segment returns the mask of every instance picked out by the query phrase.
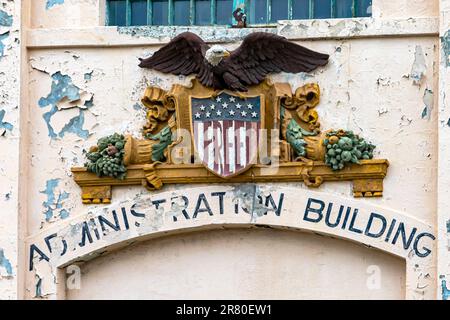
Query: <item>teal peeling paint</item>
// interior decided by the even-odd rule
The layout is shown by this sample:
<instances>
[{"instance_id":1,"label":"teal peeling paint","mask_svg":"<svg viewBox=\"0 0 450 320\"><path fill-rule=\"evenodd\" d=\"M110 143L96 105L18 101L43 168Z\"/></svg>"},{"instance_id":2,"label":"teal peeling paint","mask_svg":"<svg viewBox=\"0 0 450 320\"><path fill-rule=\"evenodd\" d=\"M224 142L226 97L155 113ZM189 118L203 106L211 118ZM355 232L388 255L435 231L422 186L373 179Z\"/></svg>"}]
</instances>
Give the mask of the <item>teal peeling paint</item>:
<instances>
[{"instance_id":1,"label":"teal peeling paint","mask_svg":"<svg viewBox=\"0 0 450 320\"><path fill-rule=\"evenodd\" d=\"M442 44L443 58L446 61L443 61L443 62L446 67L450 67L450 30L448 30L441 39Z\"/></svg>"},{"instance_id":2,"label":"teal peeling paint","mask_svg":"<svg viewBox=\"0 0 450 320\"><path fill-rule=\"evenodd\" d=\"M68 124L65 125L59 134L59 137L63 138L66 133L71 133L75 134L80 137L86 139L88 138L90 134L88 130L84 130L83 128L84 122L84 111L80 109L80 113L79 116L75 117L70 120Z\"/></svg>"},{"instance_id":3,"label":"teal peeling paint","mask_svg":"<svg viewBox=\"0 0 450 320\"><path fill-rule=\"evenodd\" d=\"M5 47L5 43L4 45L3 40L7 39L8 38L10 34L9 32L9 31L2 34L0 34L0 58L4 56Z\"/></svg>"},{"instance_id":4,"label":"teal peeling paint","mask_svg":"<svg viewBox=\"0 0 450 320\"><path fill-rule=\"evenodd\" d=\"M92 72L86 73L84 74L84 78L86 81L90 81L92 78L93 71L90 71Z\"/></svg>"},{"instance_id":5,"label":"teal peeling paint","mask_svg":"<svg viewBox=\"0 0 450 320\"><path fill-rule=\"evenodd\" d=\"M69 218L70 212L63 208L63 201L69 198L70 194L66 192L60 192L56 197L55 190L59 183L61 179L51 179L46 182L46 186L45 190L40 192L41 193L47 195L47 200L43 204L45 209L45 213L44 211L46 221L49 221L56 215L63 219Z\"/></svg>"},{"instance_id":6,"label":"teal peeling paint","mask_svg":"<svg viewBox=\"0 0 450 320\"><path fill-rule=\"evenodd\" d=\"M433 107L433 91L429 89L426 89L424 93L423 100L423 102L425 106L423 110L421 115L422 119L426 119L430 120Z\"/></svg>"},{"instance_id":7,"label":"teal peeling paint","mask_svg":"<svg viewBox=\"0 0 450 320\"><path fill-rule=\"evenodd\" d=\"M9 130L7 131L12 131L13 129L13 125L7 122L4 122L3 120L6 112L4 111L6 110L0 110L0 129Z\"/></svg>"},{"instance_id":8,"label":"teal peeling paint","mask_svg":"<svg viewBox=\"0 0 450 320\"><path fill-rule=\"evenodd\" d=\"M445 300L449 300L450 298L450 289L447 288L446 281L444 280L443 279L441 283L442 289L442 299Z\"/></svg>"},{"instance_id":9,"label":"teal peeling paint","mask_svg":"<svg viewBox=\"0 0 450 320\"><path fill-rule=\"evenodd\" d=\"M1 10L0 11L0 26L11 27L13 23L13 19L12 15L7 14L5 11Z\"/></svg>"},{"instance_id":10,"label":"teal peeling paint","mask_svg":"<svg viewBox=\"0 0 450 320\"><path fill-rule=\"evenodd\" d=\"M45 97L41 98L38 103L41 108L51 106L50 111L44 113L43 117L48 129L49 135L52 139L56 139L59 135L60 139L67 133L73 133L80 137L85 139L89 136L89 132L83 129L84 121L84 111L80 109L80 114L69 121L60 132L56 132L50 123L52 116L58 112L57 103L67 97L71 102L80 99L80 89L74 85L70 76L61 74L60 72L57 72L51 76L53 80L50 93ZM90 100L85 102L85 106L89 108L89 107L93 106L93 98Z\"/></svg>"},{"instance_id":11,"label":"teal peeling paint","mask_svg":"<svg viewBox=\"0 0 450 320\"><path fill-rule=\"evenodd\" d=\"M64 1L66 0L47 0L46 4L46 8L47 10L53 7L54 6L64 4Z\"/></svg>"},{"instance_id":12,"label":"teal peeling paint","mask_svg":"<svg viewBox=\"0 0 450 320\"><path fill-rule=\"evenodd\" d=\"M9 260L5 257L3 249L0 249L0 267L3 267L6 271L8 275L9 276L13 276L13 271L12 266Z\"/></svg>"}]
</instances>

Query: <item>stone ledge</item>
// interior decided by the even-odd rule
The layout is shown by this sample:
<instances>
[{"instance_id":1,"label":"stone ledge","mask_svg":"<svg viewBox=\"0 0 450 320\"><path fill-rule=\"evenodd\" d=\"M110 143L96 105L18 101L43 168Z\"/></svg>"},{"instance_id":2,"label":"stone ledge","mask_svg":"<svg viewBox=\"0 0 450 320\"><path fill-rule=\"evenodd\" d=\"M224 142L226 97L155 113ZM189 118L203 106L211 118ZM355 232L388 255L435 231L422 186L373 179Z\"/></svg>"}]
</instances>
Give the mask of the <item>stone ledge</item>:
<instances>
[{"instance_id":1,"label":"stone ledge","mask_svg":"<svg viewBox=\"0 0 450 320\"><path fill-rule=\"evenodd\" d=\"M305 40L380 37L439 36L439 22L437 18L384 19L362 18L353 19L332 19L279 21L278 26L239 29L222 26L209 27L189 26L184 27L176 26L105 27L96 27L76 29L32 29L27 31L27 47L33 49L83 47L101 47L158 46L166 43L177 34L186 31L191 31L197 33L206 41L210 43L223 43L240 41L249 33L259 31L276 33L291 39Z\"/></svg>"},{"instance_id":2,"label":"stone ledge","mask_svg":"<svg viewBox=\"0 0 450 320\"><path fill-rule=\"evenodd\" d=\"M308 163L296 162L282 163L276 168L272 168L262 165L255 165L247 171L239 175L227 179L219 177L207 170L203 165L197 164L180 165L170 164L131 165L127 167L127 177L122 180L106 177L98 177L83 167L72 168L75 182L82 188L82 202L88 204L111 203L111 186L118 186L142 185L151 191L159 190L166 184L239 183L289 182L303 182L309 187L319 187L324 181L353 181L353 193L355 197L381 197L383 193L383 180L387 173L389 162L383 158L375 160L362 160L359 165L354 164L339 171L332 171L325 163L317 161Z\"/></svg>"}]
</instances>

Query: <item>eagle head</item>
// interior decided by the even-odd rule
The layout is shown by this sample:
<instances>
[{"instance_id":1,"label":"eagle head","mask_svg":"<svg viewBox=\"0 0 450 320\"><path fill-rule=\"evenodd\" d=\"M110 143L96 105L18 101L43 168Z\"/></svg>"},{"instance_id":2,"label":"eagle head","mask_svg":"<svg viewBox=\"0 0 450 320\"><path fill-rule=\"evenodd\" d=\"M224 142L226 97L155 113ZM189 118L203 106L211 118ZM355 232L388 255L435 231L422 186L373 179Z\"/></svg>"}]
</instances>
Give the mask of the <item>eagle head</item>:
<instances>
[{"instance_id":1,"label":"eagle head","mask_svg":"<svg viewBox=\"0 0 450 320\"><path fill-rule=\"evenodd\" d=\"M206 51L205 58L208 62L210 64L213 66L217 66L222 60L224 58L229 56L230 54L226 49L219 45L213 45L211 48Z\"/></svg>"}]
</instances>

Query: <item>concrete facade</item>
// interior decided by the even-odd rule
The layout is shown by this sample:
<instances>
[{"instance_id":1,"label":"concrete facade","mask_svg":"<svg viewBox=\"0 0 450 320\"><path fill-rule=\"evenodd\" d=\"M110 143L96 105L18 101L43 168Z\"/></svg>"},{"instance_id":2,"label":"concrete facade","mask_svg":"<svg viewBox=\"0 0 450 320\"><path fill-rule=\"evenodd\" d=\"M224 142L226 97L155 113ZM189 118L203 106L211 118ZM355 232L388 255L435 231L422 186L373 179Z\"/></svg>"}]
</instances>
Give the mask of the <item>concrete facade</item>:
<instances>
[{"instance_id":1,"label":"concrete facade","mask_svg":"<svg viewBox=\"0 0 450 320\"><path fill-rule=\"evenodd\" d=\"M163 213L153 206L142 208L148 215L120 233L105 234L99 240L80 247L77 238L71 236L75 227L113 211L130 210L135 203L142 205L148 197L175 199L183 194L193 199L190 206L195 206L199 193L215 191L235 194L247 186L223 185L209 187L176 185L151 194L139 187L122 187L114 189L112 205L83 205L80 200L81 191L72 178L70 167L82 166L85 160L84 152L101 137L115 132L128 133L140 138L146 114L140 100L147 85L157 85L168 90L173 83L188 83L189 78L172 76L138 68L136 58L149 55L182 31L191 30L210 43L220 43L231 49L237 47L244 36L256 30L218 27L105 27L105 0L0 0L0 209L0 299L166 298L371 298L446 299L450 297L450 216L448 212L450 177L450 0L428 0L402 1L373 0L373 18L279 21L276 27L256 29L282 35L311 49L331 54L327 67L310 74L281 74L271 77L276 81L290 83L293 88L309 82L318 82L323 96L317 109L323 128L349 128L376 144L376 157L388 159L390 164L382 198L353 199L350 183L328 183L313 191L299 183L274 183L254 186L256 191L278 200L282 193L286 198L280 217L273 210L263 217L246 214L203 216L194 221L173 221L173 205ZM363 230L372 212L382 212L384 216L417 228L417 234L431 234L435 239L420 239L406 251L400 243L394 244L296 219L294 214L304 213L309 197L360 209L362 214L359 227ZM80 289L67 289L68 269L76 264L81 272ZM78 248L61 257L61 238ZM42 251L35 257L29 254L33 244ZM368 284L380 273L379 287ZM45 252L47 240L55 245ZM219 210L218 204L211 201L212 210Z\"/></svg>"}]
</instances>

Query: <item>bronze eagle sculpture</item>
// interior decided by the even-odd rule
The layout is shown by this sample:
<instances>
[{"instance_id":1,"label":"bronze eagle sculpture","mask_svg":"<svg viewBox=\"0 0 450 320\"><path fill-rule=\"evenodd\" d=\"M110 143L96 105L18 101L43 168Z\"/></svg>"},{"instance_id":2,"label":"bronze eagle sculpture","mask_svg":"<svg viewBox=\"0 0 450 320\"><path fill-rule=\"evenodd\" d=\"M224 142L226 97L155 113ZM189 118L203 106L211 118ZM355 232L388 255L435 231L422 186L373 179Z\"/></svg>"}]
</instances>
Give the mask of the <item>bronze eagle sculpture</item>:
<instances>
[{"instance_id":1,"label":"bronze eagle sculpture","mask_svg":"<svg viewBox=\"0 0 450 320\"><path fill-rule=\"evenodd\" d=\"M184 32L174 38L150 57L145 59L140 59L140 67L153 69L165 73L170 73L176 75L186 75L196 74L197 79L206 87L211 87L217 90L228 89L236 91L246 92L248 86L256 85L262 82L268 74L280 72L296 73L303 72L310 72L320 66L327 65L329 55L313 51L302 46L289 42L286 38L270 33L259 32L251 33L245 37L241 45L236 50L229 52L221 46L217 45L209 46L196 34L189 32Z\"/></svg>"}]
</instances>

